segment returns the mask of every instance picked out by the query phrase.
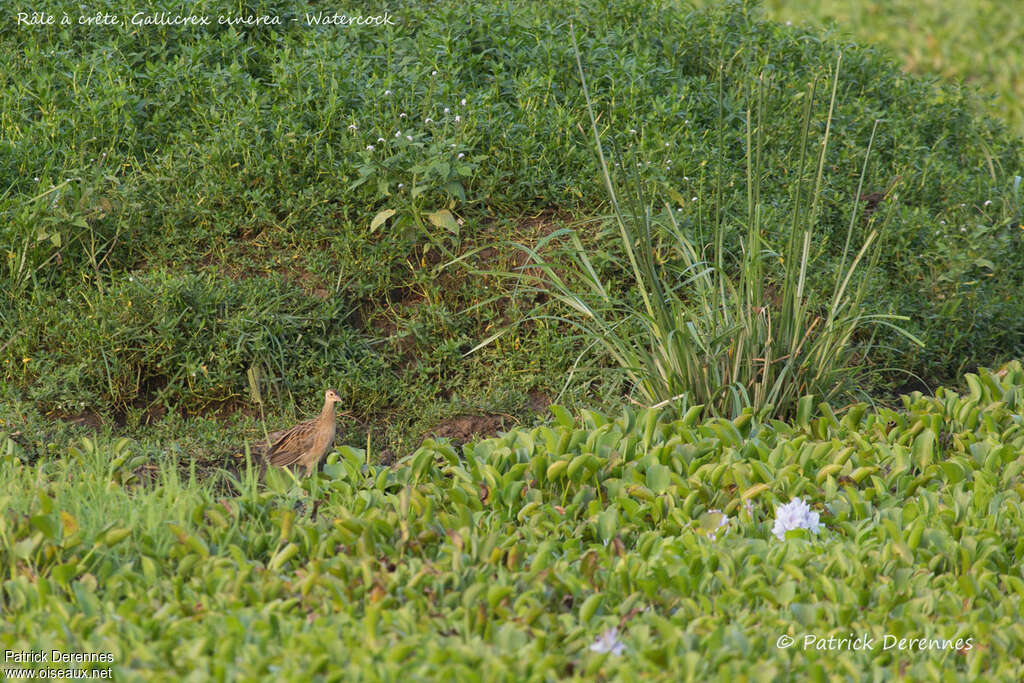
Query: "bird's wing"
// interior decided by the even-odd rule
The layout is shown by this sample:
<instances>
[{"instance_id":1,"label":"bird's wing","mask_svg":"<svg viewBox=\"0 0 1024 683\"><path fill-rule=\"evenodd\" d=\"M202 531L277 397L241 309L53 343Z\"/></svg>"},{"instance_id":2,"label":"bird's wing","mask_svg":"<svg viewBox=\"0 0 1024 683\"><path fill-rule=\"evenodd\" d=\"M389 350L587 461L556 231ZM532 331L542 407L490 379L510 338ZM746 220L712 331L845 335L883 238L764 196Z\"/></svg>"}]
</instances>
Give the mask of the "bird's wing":
<instances>
[{"instance_id":1,"label":"bird's wing","mask_svg":"<svg viewBox=\"0 0 1024 683\"><path fill-rule=\"evenodd\" d=\"M306 453L312 448L316 432L314 419L300 424L285 432L268 450L266 456L271 465L284 466L295 464Z\"/></svg>"}]
</instances>

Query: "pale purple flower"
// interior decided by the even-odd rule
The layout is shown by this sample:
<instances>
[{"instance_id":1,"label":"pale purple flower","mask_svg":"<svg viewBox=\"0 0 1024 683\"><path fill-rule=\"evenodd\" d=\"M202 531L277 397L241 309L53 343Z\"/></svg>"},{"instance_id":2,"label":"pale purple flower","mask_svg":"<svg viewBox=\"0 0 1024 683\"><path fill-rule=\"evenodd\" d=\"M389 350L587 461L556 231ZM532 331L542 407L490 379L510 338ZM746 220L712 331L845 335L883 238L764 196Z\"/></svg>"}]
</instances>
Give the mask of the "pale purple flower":
<instances>
[{"instance_id":1,"label":"pale purple flower","mask_svg":"<svg viewBox=\"0 0 1024 683\"><path fill-rule=\"evenodd\" d=\"M589 648L591 652L602 653L610 653L617 656L623 654L625 647L621 640L618 637L618 629L613 627L604 631Z\"/></svg>"},{"instance_id":2,"label":"pale purple flower","mask_svg":"<svg viewBox=\"0 0 1024 683\"><path fill-rule=\"evenodd\" d=\"M352 131L356 131L357 129L357 128L356 124L352 124L348 126L348 130Z\"/></svg>"},{"instance_id":3,"label":"pale purple flower","mask_svg":"<svg viewBox=\"0 0 1024 683\"><path fill-rule=\"evenodd\" d=\"M716 527L707 532L709 539L713 541L716 540L716 535L718 531L729 524L729 517L717 509L709 509L708 514L716 513L721 515L721 519ZM726 528L723 534L729 532Z\"/></svg>"},{"instance_id":4,"label":"pale purple flower","mask_svg":"<svg viewBox=\"0 0 1024 683\"><path fill-rule=\"evenodd\" d=\"M816 534L819 532L819 513L811 511L808 505L799 496L787 504L777 507L775 523L772 532L781 540L785 540L785 535L787 531L795 529L806 529Z\"/></svg>"},{"instance_id":5,"label":"pale purple flower","mask_svg":"<svg viewBox=\"0 0 1024 683\"><path fill-rule=\"evenodd\" d=\"M374 146L372 145L367 145L366 150L371 151L375 150L374 149Z\"/></svg>"},{"instance_id":6,"label":"pale purple flower","mask_svg":"<svg viewBox=\"0 0 1024 683\"><path fill-rule=\"evenodd\" d=\"M457 123L461 121L461 117L460 115L456 115L453 120Z\"/></svg>"}]
</instances>

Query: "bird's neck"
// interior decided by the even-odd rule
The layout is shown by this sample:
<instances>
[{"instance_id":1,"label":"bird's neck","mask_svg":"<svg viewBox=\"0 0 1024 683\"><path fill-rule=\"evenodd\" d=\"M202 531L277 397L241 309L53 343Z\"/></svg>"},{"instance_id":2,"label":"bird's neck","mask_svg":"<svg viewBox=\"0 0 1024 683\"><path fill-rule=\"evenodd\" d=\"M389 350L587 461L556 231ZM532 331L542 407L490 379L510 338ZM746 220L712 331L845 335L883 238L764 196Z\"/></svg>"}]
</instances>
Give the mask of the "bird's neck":
<instances>
[{"instance_id":1,"label":"bird's neck","mask_svg":"<svg viewBox=\"0 0 1024 683\"><path fill-rule=\"evenodd\" d=\"M321 417L328 420L334 420L336 413L335 403L332 401L326 401L321 412Z\"/></svg>"}]
</instances>

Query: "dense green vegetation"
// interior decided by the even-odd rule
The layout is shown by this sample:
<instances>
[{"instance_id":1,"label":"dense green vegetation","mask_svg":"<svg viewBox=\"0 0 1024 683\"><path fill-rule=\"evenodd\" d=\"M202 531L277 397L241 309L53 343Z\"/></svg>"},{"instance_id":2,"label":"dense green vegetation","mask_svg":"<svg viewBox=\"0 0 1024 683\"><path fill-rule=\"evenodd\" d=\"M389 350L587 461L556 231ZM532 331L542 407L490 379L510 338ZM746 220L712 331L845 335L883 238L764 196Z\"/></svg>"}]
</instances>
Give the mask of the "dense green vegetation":
<instances>
[{"instance_id":1,"label":"dense green vegetation","mask_svg":"<svg viewBox=\"0 0 1024 683\"><path fill-rule=\"evenodd\" d=\"M348 32L290 24L282 28L91 27L3 28L0 53L13 67L0 77L3 146L0 245L4 253L1 363L4 382L45 410L151 420L170 409L190 413L253 407L246 371L255 367L272 412L301 413L326 384L341 386L362 424L375 424L395 448L412 448L421 432L446 416L470 411L523 416L530 392L551 401L580 344L555 325L530 325L469 359L463 354L490 333L529 312L534 302L511 296L508 281L475 275L449 259L510 238L530 243L573 218L607 211L567 32L574 19L604 138L618 145L661 197L671 188L688 200L677 216L687 226L722 211L738 236L745 223L744 112L753 75L773 74L765 105L764 241L769 249L784 249L801 133L800 101L815 75L826 81L841 46L844 52L810 286L822 289L841 251L868 140L876 119L882 120L866 181L867 209L892 213L868 313L905 313L924 350L887 336L889 350L864 360L865 367L909 370L932 385L974 365L1020 354L1022 348L1020 191L1011 178L1022 170L1020 146L993 120L974 116L971 92L908 77L872 49L820 40L803 29L760 22L740 6L696 13L677 3L618 3L569 9L556 4L397 5L401 26ZM569 399L613 405L625 389L591 357L591 376L573 384ZM511 249L477 251L471 263L493 269L518 265ZM612 250L600 224L583 232L587 249ZM813 111L812 146L823 136L827 97ZM875 381L901 384L908 378L893 369ZM382 225L370 223L382 211L395 211ZM722 104L726 130L714 133ZM641 29L654 25L670 42Z\"/></svg>"},{"instance_id":2,"label":"dense green vegetation","mask_svg":"<svg viewBox=\"0 0 1024 683\"><path fill-rule=\"evenodd\" d=\"M210 1L202 12L277 14L282 26L1 26L0 168L0 640L6 649L112 653L118 679L387 679L836 679L1020 679L1024 472L1024 156L1017 114L991 107L972 88L900 71L907 64L861 40L894 13L865 13L838 33L762 20L786 4L727 3L700 10L679 1L394 3L390 27L309 26L289 3ZM344 398L338 448L310 481L275 468L260 478L244 444L313 412L328 385ZM1004 101L1018 86L1016 62L994 69L999 43L977 28L986 67L976 68L962 45L943 53L954 76L980 73ZM871 651L823 650L803 638L874 637ZM928 639L924 652L884 646L886 637ZM137 8L102 0L88 10L131 15ZM80 4L57 0L46 11L78 17ZM1003 11L979 1L954 16Z\"/></svg>"},{"instance_id":3,"label":"dense green vegetation","mask_svg":"<svg viewBox=\"0 0 1024 683\"><path fill-rule=\"evenodd\" d=\"M662 680L794 680L875 677L914 680L1017 680L1021 677L1024 528L1024 368L1018 363L966 378L971 393L904 396L899 411L854 405L841 414L805 401L792 424L750 418L702 420L697 409L678 419L655 410L630 410L612 417L587 410L575 419L556 406L552 425L520 429L458 449L432 439L391 467L378 466L364 450L342 447L317 478L299 485L276 469L264 488L243 471L235 485L180 479L169 443L89 439L30 463L17 445L0 435L5 514L0 520L5 618L0 638L7 649L113 652L117 679L212 679L348 680L357 670L367 679L391 680L401 675L434 680L567 680L641 677ZM790 531L781 539L772 533L778 506L800 496L821 518L819 532ZM872 650L819 650L804 638L848 638L850 633L875 639ZM597 637L614 626L624 649L620 655L590 651ZM962 641L960 645L893 646L910 639ZM797 640L789 649L776 646L783 634Z\"/></svg>"},{"instance_id":4,"label":"dense green vegetation","mask_svg":"<svg viewBox=\"0 0 1024 683\"><path fill-rule=\"evenodd\" d=\"M981 0L953 4L935 0L764 0L766 15L774 20L801 23L828 24L866 44L871 44L889 49L905 69L919 75L937 74L949 82L961 81L987 93L986 102L988 111L1006 121L1018 135L1024 135L1024 73L1019 67L1020 53L1017 48L1024 37L1024 19L1011 3Z\"/></svg>"}]
</instances>

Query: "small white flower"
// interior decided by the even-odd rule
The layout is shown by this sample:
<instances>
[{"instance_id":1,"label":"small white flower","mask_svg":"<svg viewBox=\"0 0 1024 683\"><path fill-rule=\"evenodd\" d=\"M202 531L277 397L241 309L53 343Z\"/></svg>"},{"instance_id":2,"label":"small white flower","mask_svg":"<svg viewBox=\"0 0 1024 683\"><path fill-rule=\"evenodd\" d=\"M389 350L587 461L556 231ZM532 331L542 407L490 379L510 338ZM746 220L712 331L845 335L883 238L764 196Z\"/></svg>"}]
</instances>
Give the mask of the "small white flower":
<instances>
[{"instance_id":1,"label":"small white flower","mask_svg":"<svg viewBox=\"0 0 1024 683\"><path fill-rule=\"evenodd\" d=\"M460 105L462 106L466 106L467 101L466 98L464 98L460 101Z\"/></svg>"},{"instance_id":2,"label":"small white flower","mask_svg":"<svg viewBox=\"0 0 1024 683\"><path fill-rule=\"evenodd\" d=\"M966 229L965 227L961 227L959 232L966 233Z\"/></svg>"},{"instance_id":3,"label":"small white flower","mask_svg":"<svg viewBox=\"0 0 1024 683\"><path fill-rule=\"evenodd\" d=\"M401 131L399 130L400 131L396 131L395 135L396 139L397 137L401 137Z\"/></svg>"},{"instance_id":4,"label":"small white flower","mask_svg":"<svg viewBox=\"0 0 1024 683\"><path fill-rule=\"evenodd\" d=\"M430 117L426 118L424 122L425 124L429 124L433 122L433 121Z\"/></svg>"},{"instance_id":5,"label":"small white flower","mask_svg":"<svg viewBox=\"0 0 1024 683\"><path fill-rule=\"evenodd\" d=\"M40 178L38 177L36 177L34 178L35 182L40 182Z\"/></svg>"},{"instance_id":6,"label":"small white flower","mask_svg":"<svg viewBox=\"0 0 1024 683\"><path fill-rule=\"evenodd\" d=\"M718 531L729 524L729 517L717 509L709 509L707 513L716 513L721 515L721 519L716 527L708 531L708 538L713 541L716 540L716 535ZM727 528L723 534L728 532Z\"/></svg>"},{"instance_id":7,"label":"small white flower","mask_svg":"<svg viewBox=\"0 0 1024 683\"><path fill-rule=\"evenodd\" d=\"M664 146L667 147L671 146L669 142L665 142Z\"/></svg>"},{"instance_id":8,"label":"small white flower","mask_svg":"<svg viewBox=\"0 0 1024 683\"><path fill-rule=\"evenodd\" d=\"M992 204L992 200L987 200L984 202L984 206L988 206Z\"/></svg>"},{"instance_id":9,"label":"small white flower","mask_svg":"<svg viewBox=\"0 0 1024 683\"><path fill-rule=\"evenodd\" d=\"M384 143L385 141L385 139L383 138L378 138L377 141L379 143Z\"/></svg>"},{"instance_id":10,"label":"small white flower","mask_svg":"<svg viewBox=\"0 0 1024 683\"><path fill-rule=\"evenodd\" d=\"M464 153L459 153L457 156L458 159L461 159L465 157Z\"/></svg>"},{"instance_id":11,"label":"small white flower","mask_svg":"<svg viewBox=\"0 0 1024 683\"><path fill-rule=\"evenodd\" d=\"M960 206L962 208L966 207L966 204L965 203L961 203Z\"/></svg>"},{"instance_id":12,"label":"small white flower","mask_svg":"<svg viewBox=\"0 0 1024 683\"><path fill-rule=\"evenodd\" d=\"M366 150L371 151L375 150L374 149L374 146L372 145L367 145Z\"/></svg>"},{"instance_id":13,"label":"small white flower","mask_svg":"<svg viewBox=\"0 0 1024 683\"><path fill-rule=\"evenodd\" d=\"M411 135L406 135L406 139L410 141L413 139Z\"/></svg>"},{"instance_id":14,"label":"small white flower","mask_svg":"<svg viewBox=\"0 0 1024 683\"><path fill-rule=\"evenodd\" d=\"M788 26L792 26L792 21L788 21L787 19L786 24Z\"/></svg>"},{"instance_id":15,"label":"small white flower","mask_svg":"<svg viewBox=\"0 0 1024 683\"><path fill-rule=\"evenodd\" d=\"M405 186L404 185L403 183L399 183L397 187L399 188L397 189L401 189Z\"/></svg>"},{"instance_id":16,"label":"small white flower","mask_svg":"<svg viewBox=\"0 0 1024 683\"><path fill-rule=\"evenodd\" d=\"M694 196L695 197L692 197L691 201L694 202L698 201L698 197Z\"/></svg>"},{"instance_id":17,"label":"small white flower","mask_svg":"<svg viewBox=\"0 0 1024 683\"><path fill-rule=\"evenodd\" d=\"M457 123L461 121L461 117L460 115L456 115L453 120Z\"/></svg>"},{"instance_id":18,"label":"small white flower","mask_svg":"<svg viewBox=\"0 0 1024 683\"><path fill-rule=\"evenodd\" d=\"M637 134L637 130L635 129L629 129L629 133L632 134Z\"/></svg>"},{"instance_id":19,"label":"small white flower","mask_svg":"<svg viewBox=\"0 0 1024 683\"><path fill-rule=\"evenodd\" d=\"M688 182L690 180L688 176L685 176L683 177L684 181Z\"/></svg>"},{"instance_id":20,"label":"small white flower","mask_svg":"<svg viewBox=\"0 0 1024 683\"><path fill-rule=\"evenodd\" d=\"M390 96L392 93L392 91L390 90L385 90L384 95L386 96Z\"/></svg>"},{"instance_id":21,"label":"small white flower","mask_svg":"<svg viewBox=\"0 0 1024 683\"><path fill-rule=\"evenodd\" d=\"M403 112L399 114L399 117L404 119L405 118L407 117L407 114Z\"/></svg>"},{"instance_id":22,"label":"small white flower","mask_svg":"<svg viewBox=\"0 0 1024 683\"><path fill-rule=\"evenodd\" d=\"M450 113L450 109L447 107L445 107L443 111L444 114L446 114Z\"/></svg>"},{"instance_id":23,"label":"small white flower","mask_svg":"<svg viewBox=\"0 0 1024 683\"><path fill-rule=\"evenodd\" d=\"M940 220L940 224L942 225L946 225L946 221L944 220Z\"/></svg>"},{"instance_id":24,"label":"small white flower","mask_svg":"<svg viewBox=\"0 0 1024 683\"><path fill-rule=\"evenodd\" d=\"M790 503L778 507L776 511L776 519L772 531L780 540L785 540L785 535L787 531L795 529L806 529L816 534L819 532L819 513L811 511L808 505L800 497L793 499Z\"/></svg>"},{"instance_id":25,"label":"small white flower","mask_svg":"<svg viewBox=\"0 0 1024 683\"><path fill-rule=\"evenodd\" d=\"M676 210L677 212L681 212L682 210L681 208L677 208Z\"/></svg>"},{"instance_id":26,"label":"small white flower","mask_svg":"<svg viewBox=\"0 0 1024 683\"><path fill-rule=\"evenodd\" d=\"M436 76L438 72L436 71L438 70L433 70L431 74L432 76Z\"/></svg>"},{"instance_id":27,"label":"small white flower","mask_svg":"<svg viewBox=\"0 0 1024 683\"><path fill-rule=\"evenodd\" d=\"M352 124L348 126L348 130L353 131L357 130L357 128L356 124Z\"/></svg>"},{"instance_id":28,"label":"small white flower","mask_svg":"<svg viewBox=\"0 0 1024 683\"><path fill-rule=\"evenodd\" d=\"M612 627L602 633L589 648L591 652L602 653L610 653L617 656L623 654L625 648L624 645L618 637L618 628Z\"/></svg>"}]
</instances>

